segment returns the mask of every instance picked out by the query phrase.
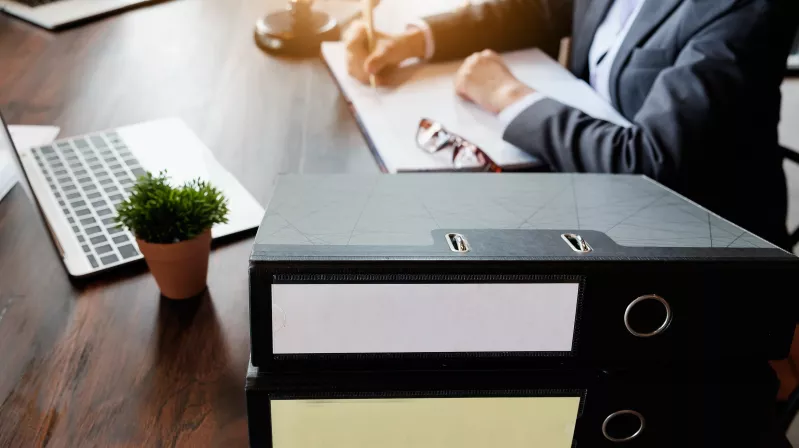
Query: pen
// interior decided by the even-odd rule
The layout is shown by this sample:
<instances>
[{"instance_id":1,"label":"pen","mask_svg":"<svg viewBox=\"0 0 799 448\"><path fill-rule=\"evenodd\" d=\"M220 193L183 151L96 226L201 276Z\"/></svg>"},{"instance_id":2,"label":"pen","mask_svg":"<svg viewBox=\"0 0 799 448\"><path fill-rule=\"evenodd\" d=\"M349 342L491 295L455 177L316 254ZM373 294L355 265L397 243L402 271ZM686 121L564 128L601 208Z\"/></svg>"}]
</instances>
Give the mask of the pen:
<instances>
[{"instance_id":1,"label":"pen","mask_svg":"<svg viewBox=\"0 0 799 448\"><path fill-rule=\"evenodd\" d=\"M373 9L374 5L373 0L362 0L362 7L363 9L362 14L366 23L368 51L371 55L375 48L375 39L373 15ZM370 84L372 88L376 88L376 80L374 75L370 75Z\"/></svg>"}]
</instances>

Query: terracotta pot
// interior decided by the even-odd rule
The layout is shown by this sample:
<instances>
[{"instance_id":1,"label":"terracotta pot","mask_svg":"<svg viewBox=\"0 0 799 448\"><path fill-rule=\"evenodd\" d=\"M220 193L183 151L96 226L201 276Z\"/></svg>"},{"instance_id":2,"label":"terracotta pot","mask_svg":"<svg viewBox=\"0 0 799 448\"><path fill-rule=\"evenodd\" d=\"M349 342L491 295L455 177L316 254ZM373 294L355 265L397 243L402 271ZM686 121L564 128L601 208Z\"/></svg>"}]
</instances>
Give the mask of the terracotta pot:
<instances>
[{"instance_id":1,"label":"terracotta pot","mask_svg":"<svg viewBox=\"0 0 799 448\"><path fill-rule=\"evenodd\" d=\"M184 299L196 296L203 292L206 286L207 275L211 238L211 231L208 229L193 239L171 244L163 244L149 243L137 238L137 242L143 256L163 295L168 298L175 299Z\"/></svg>"}]
</instances>

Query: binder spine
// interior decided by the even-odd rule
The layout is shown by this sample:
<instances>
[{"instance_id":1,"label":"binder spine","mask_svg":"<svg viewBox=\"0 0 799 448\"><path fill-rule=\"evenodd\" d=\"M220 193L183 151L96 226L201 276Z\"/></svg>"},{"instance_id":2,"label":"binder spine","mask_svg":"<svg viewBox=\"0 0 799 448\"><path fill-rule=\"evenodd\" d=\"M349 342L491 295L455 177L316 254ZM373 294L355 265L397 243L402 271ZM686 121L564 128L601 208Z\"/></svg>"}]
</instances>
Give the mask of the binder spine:
<instances>
[{"instance_id":1,"label":"binder spine","mask_svg":"<svg viewBox=\"0 0 799 448\"><path fill-rule=\"evenodd\" d=\"M690 263L654 264L531 264L510 263L511 269L496 263L457 264L453 263L369 263L334 264L301 262L277 264L252 264L250 272L251 345L253 365L278 370L392 368L514 368L571 366L610 367L632 367L642 364L659 364L680 361L715 361L723 359L759 360L784 358L789 350L795 323L796 306L791 297L790 268L783 266L749 267L745 264ZM573 283L579 284L571 347L543 350L495 349L467 351L445 350L368 350L358 349L335 351L294 350L291 346L276 351L272 330L273 285L402 285L427 284L446 285L477 284L550 284ZM653 321L639 318L648 307L663 315ZM558 273L559 268L573 273ZM298 320L289 320L296 327Z\"/></svg>"},{"instance_id":2,"label":"binder spine","mask_svg":"<svg viewBox=\"0 0 799 448\"><path fill-rule=\"evenodd\" d=\"M481 360L487 362L496 359L533 358L571 359L576 357L581 335L584 277L573 275L470 274L372 274L368 273L354 274L271 274L254 269L251 273L251 314L258 317L259 324L251 324L252 350L253 365L279 369L283 366L304 366L316 365L320 368L324 363L346 369L361 365L402 362L408 366L435 365L452 360L455 364L465 360ZM562 350L531 351L513 350L440 351L395 351L343 352L278 353L275 349L275 339L272 331L273 313L283 311L277 307L273 307L272 294L276 285L352 285L386 285L390 289L410 285L506 285L539 286L574 285L574 308L568 322L570 343ZM484 301L491 301L494 297L484 297ZM467 332L478 331L466 327ZM290 319L295 326L297 320ZM496 305L491 306L502 306L498 300Z\"/></svg>"},{"instance_id":3,"label":"binder spine","mask_svg":"<svg viewBox=\"0 0 799 448\"><path fill-rule=\"evenodd\" d=\"M250 341L251 361L254 366L266 366L272 357L272 330L271 325L265 325L266 319L270 322L272 318L271 305L271 295L272 275L267 271L252 264L249 268L249 285Z\"/></svg>"},{"instance_id":4,"label":"binder spine","mask_svg":"<svg viewBox=\"0 0 799 448\"><path fill-rule=\"evenodd\" d=\"M495 403L503 398L536 402L534 408L556 411L563 402L548 398L573 398L575 405L563 422L573 425L572 446L626 446L651 448L681 446L756 446L768 431L775 412L773 398L777 386L773 373L765 364L742 369L725 377L719 376L726 370L704 369L689 364L679 371L669 369L662 371L643 370L602 373L586 370L563 370L556 372L506 372L501 375L490 373L458 372L441 374L420 372L397 375L371 373L313 376L249 375L247 387L248 414L252 447L272 447L274 417L271 412L285 412L278 403L303 402L315 410L329 405L334 416L338 404L346 404L346 412L371 400L378 402L376 409L380 413L380 402L391 403L391 415L396 416L396 406L415 409L416 403L455 399L477 399L470 412L481 413L486 399ZM619 416L640 417L640 429L619 427ZM292 419L294 426L311 432L315 429ZM296 407L291 406L291 419L302 418ZM411 433L420 429L410 424L405 430ZM354 421L352 431L359 431L360 422ZM534 418L523 425L535 424Z\"/></svg>"}]
</instances>

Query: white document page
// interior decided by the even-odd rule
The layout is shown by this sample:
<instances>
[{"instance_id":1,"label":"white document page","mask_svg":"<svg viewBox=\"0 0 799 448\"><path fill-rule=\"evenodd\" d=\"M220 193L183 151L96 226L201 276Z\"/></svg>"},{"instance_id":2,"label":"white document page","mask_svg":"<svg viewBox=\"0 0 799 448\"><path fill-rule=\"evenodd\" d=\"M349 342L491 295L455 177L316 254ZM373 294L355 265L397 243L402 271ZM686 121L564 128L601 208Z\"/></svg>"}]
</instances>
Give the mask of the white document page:
<instances>
[{"instance_id":1,"label":"white document page","mask_svg":"<svg viewBox=\"0 0 799 448\"><path fill-rule=\"evenodd\" d=\"M48 144L53 142L59 133L60 129L54 126L39 126L17 125L10 125L8 128L15 146L18 148L28 148ZM8 193L18 180L17 177L16 166L12 159L13 156L7 148L0 147L0 201Z\"/></svg>"},{"instance_id":2,"label":"white document page","mask_svg":"<svg viewBox=\"0 0 799 448\"><path fill-rule=\"evenodd\" d=\"M534 165L538 162L531 156L501 139L505 125L494 115L461 98L454 91L452 78L460 65L460 61L437 64L413 64L403 67L390 75L385 86L374 89L360 83L349 76L346 67L346 51L343 42L323 43L322 54L345 95L353 105L364 130L389 172L408 171L445 170L452 168L451 150L432 155L418 148L415 139L419 119L428 118L438 122L451 132L458 134L480 147L499 165L508 168ZM504 54L503 57L513 73L522 81L551 98L580 109L592 116L625 126L631 125L588 85L538 49L528 49Z\"/></svg>"}]
</instances>

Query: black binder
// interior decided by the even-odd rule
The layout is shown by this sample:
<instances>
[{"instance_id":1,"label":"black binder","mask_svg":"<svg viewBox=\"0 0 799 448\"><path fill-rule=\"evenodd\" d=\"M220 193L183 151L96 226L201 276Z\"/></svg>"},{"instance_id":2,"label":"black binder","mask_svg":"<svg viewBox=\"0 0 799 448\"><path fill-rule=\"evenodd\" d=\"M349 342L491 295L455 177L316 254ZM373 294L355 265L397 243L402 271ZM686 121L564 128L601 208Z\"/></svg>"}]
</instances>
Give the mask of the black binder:
<instances>
[{"instance_id":1,"label":"black binder","mask_svg":"<svg viewBox=\"0 0 799 448\"><path fill-rule=\"evenodd\" d=\"M583 370L476 372L342 372L325 375L269 375L250 365L246 385L250 446L261 448L416 447L421 448L495 446L509 448L537 446L551 448L624 446L632 448L687 447L771 447L770 434L774 419L774 399L777 383L766 363L750 368L732 366L721 369L704 369L689 365L678 371L669 369L604 372Z\"/></svg>"},{"instance_id":2,"label":"black binder","mask_svg":"<svg viewBox=\"0 0 799 448\"><path fill-rule=\"evenodd\" d=\"M783 358L788 352L795 322L794 285L799 266L795 257L645 177L559 174L419 174L396 176L281 176L257 236L250 261L251 364L270 371L394 369L487 369L569 367L619 367L672 362L714 362L725 359L758 360Z\"/></svg>"}]
</instances>

